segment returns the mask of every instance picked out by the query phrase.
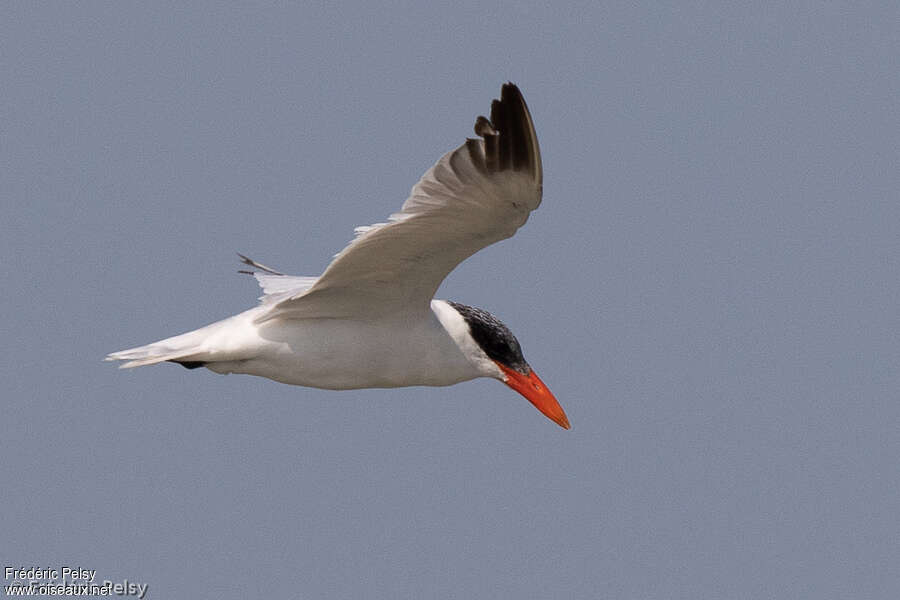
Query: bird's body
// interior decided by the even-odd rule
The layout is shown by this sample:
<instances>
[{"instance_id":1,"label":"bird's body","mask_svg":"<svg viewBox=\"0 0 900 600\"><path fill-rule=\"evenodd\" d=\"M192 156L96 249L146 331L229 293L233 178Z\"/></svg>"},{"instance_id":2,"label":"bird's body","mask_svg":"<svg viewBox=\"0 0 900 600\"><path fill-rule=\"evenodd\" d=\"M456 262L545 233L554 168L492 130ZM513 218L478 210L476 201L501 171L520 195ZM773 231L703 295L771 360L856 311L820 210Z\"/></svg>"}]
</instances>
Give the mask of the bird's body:
<instances>
[{"instance_id":1,"label":"bird's body","mask_svg":"<svg viewBox=\"0 0 900 600\"><path fill-rule=\"evenodd\" d=\"M178 362L199 363L220 374L235 373L261 376L287 384L328 389L384 388L414 386L446 386L486 375L466 358L460 347L466 331L464 321L446 301L434 300L423 319L411 319L390 315L371 320L319 319L295 319L254 323L262 311L257 307L195 331L170 339L170 344L188 343L195 352ZM370 351L374 346L379 352Z\"/></svg>"},{"instance_id":2,"label":"bird's body","mask_svg":"<svg viewBox=\"0 0 900 600\"><path fill-rule=\"evenodd\" d=\"M392 215L388 222L357 229L357 236L318 277L290 277L242 256L264 291L260 305L211 325L148 345L110 354L107 360L125 360L124 368L170 361L190 368L205 367L217 373L241 373L265 377L282 383L328 389L385 388L421 385L444 386L480 377L497 378L525 396L546 415L567 429L569 425L563 410L524 359L517 340L503 324L487 312L453 302L431 298L443 279L458 263L485 246L513 235L541 202L542 172L539 148L530 115L518 88L508 83L492 106L491 120L479 116L474 130L483 140L472 140L446 155L421 178L399 213Z\"/></svg>"}]
</instances>

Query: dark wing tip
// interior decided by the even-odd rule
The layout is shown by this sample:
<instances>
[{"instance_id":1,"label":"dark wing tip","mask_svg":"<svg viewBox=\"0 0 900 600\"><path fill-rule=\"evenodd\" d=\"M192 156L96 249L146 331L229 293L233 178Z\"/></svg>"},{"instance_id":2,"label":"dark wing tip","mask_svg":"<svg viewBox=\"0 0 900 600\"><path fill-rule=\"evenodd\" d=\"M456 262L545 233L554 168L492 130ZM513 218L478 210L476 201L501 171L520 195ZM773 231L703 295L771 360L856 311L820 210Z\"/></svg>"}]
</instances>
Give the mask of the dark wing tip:
<instances>
[{"instance_id":1,"label":"dark wing tip","mask_svg":"<svg viewBox=\"0 0 900 600\"><path fill-rule=\"evenodd\" d=\"M264 265L238 252L237 254L240 258L241 262L255 268L274 275L285 275L282 273ZM256 271L238 270L239 273L254 275Z\"/></svg>"},{"instance_id":2,"label":"dark wing tip","mask_svg":"<svg viewBox=\"0 0 900 600\"><path fill-rule=\"evenodd\" d=\"M518 87L510 81L502 85L500 99L492 102L490 119L480 115L476 120L474 129L476 134L484 139L483 163L479 162L477 154L471 152L476 165L489 173L507 170L525 171L532 174L538 186L542 185L542 167L539 147L535 130L527 105Z\"/></svg>"},{"instance_id":3,"label":"dark wing tip","mask_svg":"<svg viewBox=\"0 0 900 600\"><path fill-rule=\"evenodd\" d=\"M179 364L184 367L188 369L196 369L202 367L206 365L206 363L201 361L184 361L172 359L166 362L171 362Z\"/></svg>"},{"instance_id":4,"label":"dark wing tip","mask_svg":"<svg viewBox=\"0 0 900 600\"><path fill-rule=\"evenodd\" d=\"M479 136L483 137L497 135L497 131L493 127L489 119L483 116L478 116L474 126L474 132Z\"/></svg>"}]
</instances>

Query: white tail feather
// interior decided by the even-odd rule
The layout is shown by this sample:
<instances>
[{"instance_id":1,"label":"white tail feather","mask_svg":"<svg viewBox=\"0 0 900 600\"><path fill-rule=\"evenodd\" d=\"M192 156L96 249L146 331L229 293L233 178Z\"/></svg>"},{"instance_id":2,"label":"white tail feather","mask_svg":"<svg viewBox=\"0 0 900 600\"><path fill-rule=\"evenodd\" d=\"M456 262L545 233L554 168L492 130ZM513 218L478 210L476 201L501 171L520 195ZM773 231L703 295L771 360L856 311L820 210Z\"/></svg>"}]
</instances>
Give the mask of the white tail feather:
<instances>
[{"instance_id":1,"label":"white tail feather","mask_svg":"<svg viewBox=\"0 0 900 600\"><path fill-rule=\"evenodd\" d=\"M248 350L259 339L253 322L260 312L279 301L306 291L317 281L317 277L305 277L284 275L239 253L242 262L253 267L256 271L240 271L255 276L265 294L260 298L262 304L255 308L195 330L146 345L111 353L104 358L108 361L125 361L119 368L131 368L171 361L208 363L244 359Z\"/></svg>"},{"instance_id":2,"label":"white tail feather","mask_svg":"<svg viewBox=\"0 0 900 600\"><path fill-rule=\"evenodd\" d=\"M123 360L128 361L121 365L120 368L131 368L149 365L171 360L198 361L204 361L204 356L206 352L205 343L211 333L210 329L219 323L215 323L206 327L142 346L109 354L104 360L110 361Z\"/></svg>"}]
</instances>

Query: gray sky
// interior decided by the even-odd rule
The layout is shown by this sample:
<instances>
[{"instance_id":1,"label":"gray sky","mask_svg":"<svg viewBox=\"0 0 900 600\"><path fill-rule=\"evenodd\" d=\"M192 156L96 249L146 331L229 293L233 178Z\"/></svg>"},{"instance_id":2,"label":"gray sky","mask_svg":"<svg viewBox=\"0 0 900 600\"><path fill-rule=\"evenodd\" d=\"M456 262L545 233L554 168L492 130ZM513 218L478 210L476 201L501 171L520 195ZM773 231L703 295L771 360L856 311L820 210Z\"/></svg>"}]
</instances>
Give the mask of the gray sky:
<instances>
[{"instance_id":1,"label":"gray sky","mask_svg":"<svg viewBox=\"0 0 900 600\"><path fill-rule=\"evenodd\" d=\"M96 568L98 579L148 583L150 598L896 598L900 591L900 237L900 109L900 14L894 3L779 7L546 5L457 2L443 9L423 5L164 6L160 3L5 3L0 11L0 150L3 383L0 428L2 566ZM478 254L449 276L438 296L487 308L513 328L528 359L563 404L574 426L566 433L497 381L479 380L451 387L328 392L165 365L124 372L100 360L106 353L181 333L255 305L255 281L237 274L236 250L289 273L316 276L359 226L382 220L399 207L413 183L441 154L461 143L507 79L522 87L543 145L545 201L517 236Z\"/></svg>"}]
</instances>

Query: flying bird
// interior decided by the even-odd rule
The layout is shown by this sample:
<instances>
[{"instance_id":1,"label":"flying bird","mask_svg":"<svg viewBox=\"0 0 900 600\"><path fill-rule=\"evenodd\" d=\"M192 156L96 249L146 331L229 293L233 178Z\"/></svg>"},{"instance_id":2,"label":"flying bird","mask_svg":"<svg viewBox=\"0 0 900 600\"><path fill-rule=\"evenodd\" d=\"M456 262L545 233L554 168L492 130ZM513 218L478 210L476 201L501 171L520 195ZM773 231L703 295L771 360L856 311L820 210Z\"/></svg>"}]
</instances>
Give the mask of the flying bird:
<instances>
[{"instance_id":1,"label":"flying bird","mask_svg":"<svg viewBox=\"0 0 900 600\"><path fill-rule=\"evenodd\" d=\"M541 203L543 178L540 151L532 119L521 92L512 82L502 85L500 100L493 100L489 119L480 115L473 126L477 136L442 157L421 177L400 209L385 222L355 229L356 236L317 277L289 276L239 254L264 291L258 306L205 327L143 346L108 354L105 360L123 360L122 369L169 361L191 369L203 367L220 374L237 373L261 376L287 384L328 389L386 388L421 385L445 386L480 377L496 378L526 398L541 412L566 430L571 426L561 405L526 361L515 335L498 319L485 310L433 297L443 279L461 262L484 247L512 236Z\"/></svg>"}]
</instances>

